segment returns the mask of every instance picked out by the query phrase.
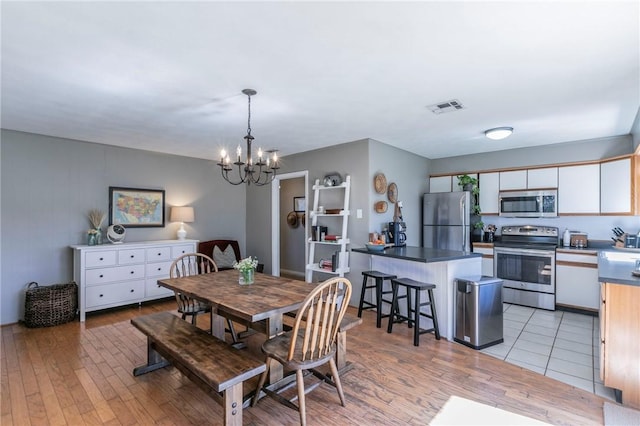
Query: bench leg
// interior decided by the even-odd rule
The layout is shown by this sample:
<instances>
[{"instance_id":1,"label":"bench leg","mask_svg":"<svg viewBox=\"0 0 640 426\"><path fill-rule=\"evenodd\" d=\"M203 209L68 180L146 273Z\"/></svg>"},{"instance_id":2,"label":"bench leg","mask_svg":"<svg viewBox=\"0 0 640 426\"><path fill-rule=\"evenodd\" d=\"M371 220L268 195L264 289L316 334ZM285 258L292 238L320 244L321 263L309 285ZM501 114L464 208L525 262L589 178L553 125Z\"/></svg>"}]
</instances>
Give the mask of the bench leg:
<instances>
[{"instance_id":1,"label":"bench leg","mask_svg":"<svg viewBox=\"0 0 640 426\"><path fill-rule=\"evenodd\" d=\"M226 389L223 393L224 421L224 425L229 426L242 426L243 395L243 384L242 382Z\"/></svg>"},{"instance_id":2,"label":"bench leg","mask_svg":"<svg viewBox=\"0 0 640 426\"><path fill-rule=\"evenodd\" d=\"M165 359L153 348L152 341L148 336L147 338L147 364L140 366L134 368L133 373L134 376L138 376L165 367L171 364Z\"/></svg>"}]
</instances>

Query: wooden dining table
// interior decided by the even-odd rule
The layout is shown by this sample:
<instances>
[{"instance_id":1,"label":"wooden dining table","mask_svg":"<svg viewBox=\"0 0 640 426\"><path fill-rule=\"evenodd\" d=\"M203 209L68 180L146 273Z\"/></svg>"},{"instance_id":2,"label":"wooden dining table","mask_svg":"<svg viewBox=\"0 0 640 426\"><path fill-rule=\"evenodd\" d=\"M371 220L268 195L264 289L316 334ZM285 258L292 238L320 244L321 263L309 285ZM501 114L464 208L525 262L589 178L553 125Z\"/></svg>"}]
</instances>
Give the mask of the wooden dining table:
<instances>
[{"instance_id":1,"label":"wooden dining table","mask_svg":"<svg viewBox=\"0 0 640 426\"><path fill-rule=\"evenodd\" d=\"M212 305L212 334L220 339L225 340L225 316L229 316L247 324L264 324L264 332L268 338L280 334L283 330L283 314L298 310L306 297L315 286L302 281L283 278L261 273L255 274L255 283L248 285L239 285L238 270L226 270L217 272L178 278L157 280L159 285ZM283 377L282 364L271 361L269 382L274 383Z\"/></svg>"}]
</instances>

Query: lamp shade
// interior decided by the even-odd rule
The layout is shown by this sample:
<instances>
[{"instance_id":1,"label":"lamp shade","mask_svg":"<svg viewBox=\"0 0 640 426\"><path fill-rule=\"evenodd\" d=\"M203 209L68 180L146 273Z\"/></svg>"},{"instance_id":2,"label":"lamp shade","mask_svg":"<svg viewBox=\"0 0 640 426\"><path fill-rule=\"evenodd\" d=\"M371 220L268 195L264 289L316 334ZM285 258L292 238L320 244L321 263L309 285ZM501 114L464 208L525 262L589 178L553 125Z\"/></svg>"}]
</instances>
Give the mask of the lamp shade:
<instances>
[{"instance_id":1,"label":"lamp shade","mask_svg":"<svg viewBox=\"0 0 640 426\"><path fill-rule=\"evenodd\" d=\"M170 221L175 222L184 222L189 223L194 222L194 211L193 207L183 206L185 207L175 207L174 205L171 209Z\"/></svg>"}]
</instances>

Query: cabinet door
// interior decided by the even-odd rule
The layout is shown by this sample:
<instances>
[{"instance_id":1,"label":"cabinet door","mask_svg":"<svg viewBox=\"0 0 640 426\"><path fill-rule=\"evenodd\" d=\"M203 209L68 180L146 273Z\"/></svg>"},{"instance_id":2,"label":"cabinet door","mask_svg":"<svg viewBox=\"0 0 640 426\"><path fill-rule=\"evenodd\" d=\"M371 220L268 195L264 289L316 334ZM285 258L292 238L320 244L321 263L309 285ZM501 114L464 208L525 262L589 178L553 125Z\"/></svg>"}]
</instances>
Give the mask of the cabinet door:
<instances>
[{"instance_id":1,"label":"cabinet door","mask_svg":"<svg viewBox=\"0 0 640 426\"><path fill-rule=\"evenodd\" d=\"M558 174L558 212L561 214L586 214L599 213L600 209L600 164L590 164L575 166L559 167Z\"/></svg>"},{"instance_id":2,"label":"cabinet door","mask_svg":"<svg viewBox=\"0 0 640 426\"><path fill-rule=\"evenodd\" d=\"M598 279L597 264L597 256L596 251L590 254L578 255L569 254L558 252L556 259L556 303L573 307L586 309L595 311L599 309L600 305L600 287Z\"/></svg>"},{"instance_id":3,"label":"cabinet door","mask_svg":"<svg viewBox=\"0 0 640 426\"><path fill-rule=\"evenodd\" d=\"M531 189L550 188L558 188L558 167L554 167L550 168L531 169L527 171L527 188Z\"/></svg>"},{"instance_id":4,"label":"cabinet door","mask_svg":"<svg viewBox=\"0 0 640 426\"><path fill-rule=\"evenodd\" d=\"M452 192L452 176L440 176L438 177L431 177L429 181L430 183L429 189L430 193Z\"/></svg>"},{"instance_id":5,"label":"cabinet door","mask_svg":"<svg viewBox=\"0 0 640 426\"><path fill-rule=\"evenodd\" d=\"M481 173L479 176L479 203L482 214L499 214L499 188L500 176L498 172L494 172L492 173Z\"/></svg>"},{"instance_id":6,"label":"cabinet door","mask_svg":"<svg viewBox=\"0 0 640 426\"><path fill-rule=\"evenodd\" d=\"M527 189L527 170L516 170L514 171L500 172L500 190Z\"/></svg>"},{"instance_id":7,"label":"cabinet door","mask_svg":"<svg viewBox=\"0 0 640 426\"><path fill-rule=\"evenodd\" d=\"M600 201L601 213L610 214L628 214L632 213L631 200L632 195L631 184L632 177L631 170L631 158L625 158L619 160L604 162L600 164Z\"/></svg>"}]
</instances>

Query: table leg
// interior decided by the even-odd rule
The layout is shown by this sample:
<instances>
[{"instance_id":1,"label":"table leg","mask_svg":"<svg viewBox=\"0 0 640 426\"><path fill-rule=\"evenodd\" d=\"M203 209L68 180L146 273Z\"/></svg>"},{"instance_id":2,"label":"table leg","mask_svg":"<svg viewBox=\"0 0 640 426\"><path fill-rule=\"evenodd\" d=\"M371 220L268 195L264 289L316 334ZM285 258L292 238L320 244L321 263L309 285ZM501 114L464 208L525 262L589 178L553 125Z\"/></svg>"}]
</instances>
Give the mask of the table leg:
<instances>
[{"instance_id":1,"label":"table leg","mask_svg":"<svg viewBox=\"0 0 640 426\"><path fill-rule=\"evenodd\" d=\"M211 329L212 335L224 341L225 339L225 318L219 315L212 311L211 314Z\"/></svg>"},{"instance_id":2,"label":"table leg","mask_svg":"<svg viewBox=\"0 0 640 426\"><path fill-rule=\"evenodd\" d=\"M276 316L267 319L267 330L266 330L268 338L270 338L282 333L283 329L283 322L282 315L274 315ZM283 378L283 366L278 362L274 360L270 360L268 383L274 384L278 381Z\"/></svg>"}]
</instances>

